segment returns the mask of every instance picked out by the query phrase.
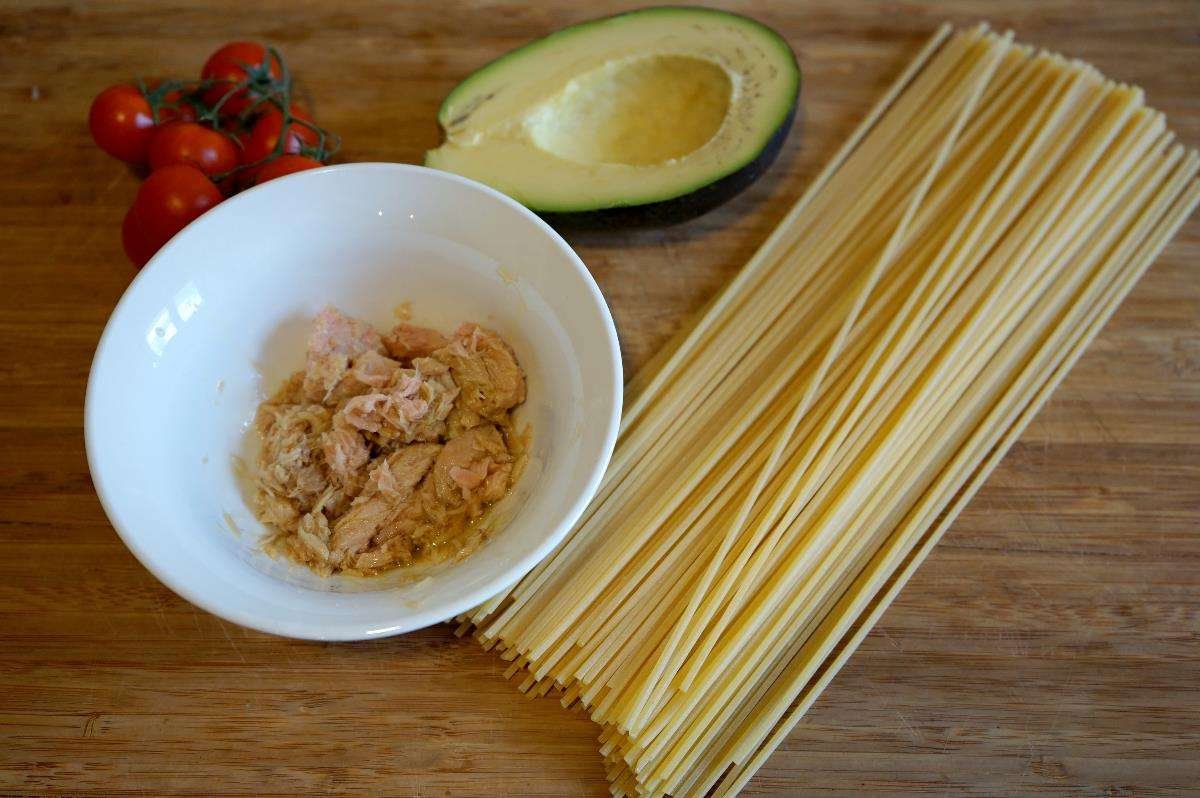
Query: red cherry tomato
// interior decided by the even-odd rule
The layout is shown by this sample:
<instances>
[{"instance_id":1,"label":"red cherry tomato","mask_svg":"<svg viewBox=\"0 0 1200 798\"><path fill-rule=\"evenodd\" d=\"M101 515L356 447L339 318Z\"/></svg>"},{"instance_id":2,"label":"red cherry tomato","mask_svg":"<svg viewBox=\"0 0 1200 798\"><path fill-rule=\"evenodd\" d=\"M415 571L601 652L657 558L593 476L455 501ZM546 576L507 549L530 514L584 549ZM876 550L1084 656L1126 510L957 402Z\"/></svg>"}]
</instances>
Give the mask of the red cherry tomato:
<instances>
[{"instance_id":1,"label":"red cherry tomato","mask_svg":"<svg viewBox=\"0 0 1200 798\"><path fill-rule=\"evenodd\" d=\"M252 126L249 136L245 139L241 159L242 164L252 164L262 160L274 153L284 127L283 114L276 108L272 107L261 116ZM283 154L299 154L304 146L316 147L320 139L316 131L301 123L293 121L288 123L288 128L282 150ZM308 115L294 105L291 110L291 116L311 122Z\"/></svg>"},{"instance_id":2,"label":"red cherry tomato","mask_svg":"<svg viewBox=\"0 0 1200 798\"><path fill-rule=\"evenodd\" d=\"M158 113L158 124L162 125L171 121L196 121L197 113L195 107L189 103L183 101L183 92L179 89L167 93L161 98ZM147 88L152 92L161 84L162 80L155 80L147 83Z\"/></svg>"},{"instance_id":3,"label":"red cherry tomato","mask_svg":"<svg viewBox=\"0 0 1200 798\"><path fill-rule=\"evenodd\" d=\"M133 164L144 164L147 156L147 149L154 132L154 121L150 105L139 89L131 84L119 84L103 90L94 100L89 111L89 129L97 145L111 156Z\"/></svg>"},{"instance_id":4,"label":"red cherry tomato","mask_svg":"<svg viewBox=\"0 0 1200 798\"><path fill-rule=\"evenodd\" d=\"M279 177L301 171L317 168L324 165L319 161L305 156L293 155L282 155L262 166L257 172L255 183L261 184Z\"/></svg>"},{"instance_id":5,"label":"red cherry tomato","mask_svg":"<svg viewBox=\"0 0 1200 798\"><path fill-rule=\"evenodd\" d=\"M238 164L238 149L232 140L223 133L194 122L178 121L159 126L151 140L148 150L149 165L153 171L170 164L192 164L210 176L230 171Z\"/></svg>"},{"instance_id":6,"label":"red cherry tomato","mask_svg":"<svg viewBox=\"0 0 1200 798\"><path fill-rule=\"evenodd\" d=\"M134 265L140 268L156 253L157 247L152 243L142 227L132 207L126 213L121 227L123 248L127 256Z\"/></svg>"},{"instance_id":7,"label":"red cherry tomato","mask_svg":"<svg viewBox=\"0 0 1200 798\"><path fill-rule=\"evenodd\" d=\"M235 117L221 119L221 128L233 141L238 154L239 164L244 162L243 153L250 134L250 128L239 119ZM241 190L253 184L251 170L240 169L221 182L220 187L225 196L231 196Z\"/></svg>"},{"instance_id":8,"label":"red cherry tomato","mask_svg":"<svg viewBox=\"0 0 1200 798\"><path fill-rule=\"evenodd\" d=\"M234 141L235 145L240 153L244 148L250 134L250 128L243 124L240 119L227 117L220 120L220 127L222 131Z\"/></svg>"},{"instance_id":9,"label":"red cherry tomato","mask_svg":"<svg viewBox=\"0 0 1200 798\"><path fill-rule=\"evenodd\" d=\"M188 122L195 122L197 115L196 109L192 105L185 103L181 103L177 108L160 108L159 113L159 126L173 121ZM174 93L166 95L169 97Z\"/></svg>"},{"instance_id":10,"label":"red cherry tomato","mask_svg":"<svg viewBox=\"0 0 1200 798\"><path fill-rule=\"evenodd\" d=\"M227 198L234 195L243 188L249 185L243 181L239 180L240 173L234 173L224 178L217 184L219 189L223 196Z\"/></svg>"},{"instance_id":11,"label":"red cherry tomato","mask_svg":"<svg viewBox=\"0 0 1200 798\"><path fill-rule=\"evenodd\" d=\"M264 45L253 42L233 42L223 46L211 55L202 68L201 79L220 81L204 92L204 102L213 107L238 83L252 73L260 77L278 80L281 76L281 70L277 59L269 55ZM241 89L225 101L220 112L222 116L236 116L246 110L260 95L257 91Z\"/></svg>"},{"instance_id":12,"label":"red cherry tomato","mask_svg":"<svg viewBox=\"0 0 1200 798\"><path fill-rule=\"evenodd\" d=\"M139 189L131 210L148 244L156 251L186 225L223 199L216 185L197 167L186 164L170 164L152 172Z\"/></svg>"}]
</instances>

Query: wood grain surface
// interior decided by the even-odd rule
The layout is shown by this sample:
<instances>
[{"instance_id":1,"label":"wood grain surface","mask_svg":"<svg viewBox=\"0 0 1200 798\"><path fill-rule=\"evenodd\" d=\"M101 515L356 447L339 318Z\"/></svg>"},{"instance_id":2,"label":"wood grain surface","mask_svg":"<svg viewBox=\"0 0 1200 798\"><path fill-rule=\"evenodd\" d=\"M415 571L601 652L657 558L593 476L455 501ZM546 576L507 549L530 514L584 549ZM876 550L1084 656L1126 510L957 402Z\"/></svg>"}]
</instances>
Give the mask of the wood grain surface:
<instances>
[{"instance_id":1,"label":"wood grain surface","mask_svg":"<svg viewBox=\"0 0 1200 798\"><path fill-rule=\"evenodd\" d=\"M493 795L598 796L607 794L590 722L548 700L529 701L502 679L499 661L442 628L355 646L292 642L238 628L196 609L162 586L127 552L106 520L90 483L84 452L81 409L91 354L107 316L131 277L119 244L119 224L138 182L92 146L84 123L88 102L101 87L134 75L192 74L216 45L237 38L264 39L282 47L327 126L344 134L344 160L417 161L436 141L435 108L450 87L488 58L566 24L633 6L625 3L519 5L500 2L33 2L6 0L0 17L0 795ZM1200 220L1193 219L1161 258L845 670L747 789L750 795L1195 795L1200 774ZM779 28L797 50L804 72L801 117L778 165L746 195L706 217L666 231L570 237L606 292L620 328L627 373L632 373L741 265L922 40L943 19L1013 26L1021 39L1090 60L1113 77L1140 84L1186 143L1200 146L1200 4L1193 2L746 2L724 4Z\"/></svg>"}]
</instances>

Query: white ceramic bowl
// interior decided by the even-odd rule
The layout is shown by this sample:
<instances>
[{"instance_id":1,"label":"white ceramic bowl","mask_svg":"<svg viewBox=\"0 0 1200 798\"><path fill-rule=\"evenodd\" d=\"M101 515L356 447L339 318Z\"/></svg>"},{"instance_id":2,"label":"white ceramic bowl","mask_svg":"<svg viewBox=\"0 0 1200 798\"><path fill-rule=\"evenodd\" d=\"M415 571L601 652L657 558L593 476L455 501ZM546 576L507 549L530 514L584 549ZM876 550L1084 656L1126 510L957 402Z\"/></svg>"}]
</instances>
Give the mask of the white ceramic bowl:
<instances>
[{"instance_id":1,"label":"white ceramic bowl","mask_svg":"<svg viewBox=\"0 0 1200 798\"><path fill-rule=\"evenodd\" d=\"M112 314L95 354L86 399L86 445L93 481L112 524L141 563L182 597L232 622L281 635L322 640L364 639L401 633L451 618L511 585L559 543L596 491L616 438L622 394L618 341L611 317L593 278L567 244L534 214L496 191L456 175L398 164L351 164L298 173L235 196L200 218L171 240L138 275ZM303 567L266 556L259 548L263 528L250 510L248 480L235 466L238 456L253 464L253 433L246 433L258 402L302 364L309 320L327 303L386 328L394 322L394 310L411 301L414 321L447 330L468 319L493 327L512 344L528 378L528 398L516 418L533 426L530 465L510 496L496 508L497 531L475 554L420 581L405 584L402 571L374 579L317 577Z\"/></svg>"}]
</instances>

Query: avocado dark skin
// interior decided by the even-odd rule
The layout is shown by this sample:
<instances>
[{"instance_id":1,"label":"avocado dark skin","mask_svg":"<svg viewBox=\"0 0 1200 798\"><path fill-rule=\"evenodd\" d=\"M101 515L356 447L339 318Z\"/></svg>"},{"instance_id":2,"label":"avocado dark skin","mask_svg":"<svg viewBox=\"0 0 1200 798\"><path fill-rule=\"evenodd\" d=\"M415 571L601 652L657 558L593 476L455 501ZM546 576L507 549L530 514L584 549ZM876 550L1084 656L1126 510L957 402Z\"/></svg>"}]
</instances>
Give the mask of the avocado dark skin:
<instances>
[{"instance_id":1,"label":"avocado dark skin","mask_svg":"<svg viewBox=\"0 0 1200 798\"><path fill-rule=\"evenodd\" d=\"M798 97L793 101L788 115L756 157L744 167L691 193L668 200L645 204L567 213L538 213L545 221L558 230L593 230L667 227L696 218L733 198L754 183L776 160L792 128L798 105Z\"/></svg>"}]
</instances>

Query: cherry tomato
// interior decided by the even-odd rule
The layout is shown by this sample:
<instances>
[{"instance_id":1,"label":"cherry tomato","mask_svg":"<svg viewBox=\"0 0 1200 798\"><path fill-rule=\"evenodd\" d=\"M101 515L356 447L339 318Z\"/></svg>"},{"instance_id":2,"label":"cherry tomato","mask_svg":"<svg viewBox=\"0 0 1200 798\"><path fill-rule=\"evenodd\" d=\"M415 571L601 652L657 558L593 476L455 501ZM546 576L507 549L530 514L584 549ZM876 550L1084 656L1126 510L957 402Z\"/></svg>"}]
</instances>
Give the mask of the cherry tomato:
<instances>
[{"instance_id":1,"label":"cherry tomato","mask_svg":"<svg viewBox=\"0 0 1200 798\"><path fill-rule=\"evenodd\" d=\"M186 103L181 103L177 108L159 108L159 126L173 121L188 122L194 122L197 118L197 113L195 107ZM169 97L174 93L166 95Z\"/></svg>"},{"instance_id":2,"label":"cherry tomato","mask_svg":"<svg viewBox=\"0 0 1200 798\"><path fill-rule=\"evenodd\" d=\"M150 241L132 207L127 211L122 224L122 242L125 253L132 263L140 269L157 251L157 247Z\"/></svg>"},{"instance_id":3,"label":"cherry tomato","mask_svg":"<svg viewBox=\"0 0 1200 798\"><path fill-rule=\"evenodd\" d=\"M149 245L156 251L186 225L223 199L216 185L197 167L187 164L169 164L152 172L139 189L131 210Z\"/></svg>"},{"instance_id":4,"label":"cherry tomato","mask_svg":"<svg viewBox=\"0 0 1200 798\"><path fill-rule=\"evenodd\" d=\"M222 131L234 141L235 145L240 153L244 148L250 134L250 129L237 118L226 117L220 120L220 127Z\"/></svg>"},{"instance_id":5,"label":"cherry tomato","mask_svg":"<svg viewBox=\"0 0 1200 798\"><path fill-rule=\"evenodd\" d=\"M241 172L236 172L222 179L217 185L223 196L227 198L234 195L244 188L248 187L250 184L241 179Z\"/></svg>"},{"instance_id":6,"label":"cherry tomato","mask_svg":"<svg viewBox=\"0 0 1200 798\"><path fill-rule=\"evenodd\" d=\"M238 83L248 76L247 67L261 77L277 80L281 78L281 69L277 59L270 55L262 44L252 42L233 42L223 46L211 55L202 68L201 79L220 81L205 92L204 99L208 105L213 106ZM220 113L224 116L236 116L246 110L260 95L255 90L240 89L222 105Z\"/></svg>"},{"instance_id":7,"label":"cherry tomato","mask_svg":"<svg viewBox=\"0 0 1200 798\"><path fill-rule=\"evenodd\" d=\"M241 159L242 164L251 164L261 160L274 153L284 126L282 112L273 107L261 116L252 126L249 136L245 139ZM317 132L299 122L289 122L282 153L287 154L299 154L304 146L315 147L320 141ZM311 122L308 115L293 105L291 112L291 116Z\"/></svg>"},{"instance_id":8,"label":"cherry tomato","mask_svg":"<svg viewBox=\"0 0 1200 798\"><path fill-rule=\"evenodd\" d=\"M238 164L238 149L232 140L223 133L194 122L178 121L159 126L151 140L148 150L148 158L151 169L156 170L169 164L192 164L209 176L230 171Z\"/></svg>"},{"instance_id":9,"label":"cherry tomato","mask_svg":"<svg viewBox=\"0 0 1200 798\"><path fill-rule=\"evenodd\" d=\"M145 164L147 155L147 149L154 132L154 121L150 104L137 87L131 84L118 84L105 89L94 99L89 112L89 129L97 145L111 156L133 164Z\"/></svg>"},{"instance_id":10,"label":"cherry tomato","mask_svg":"<svg viewBox=\"0 0 1200 798\"><path fill-rule=\"evenodd\" d=\"M280 156L259 168L255 180L256 184L261 184L276 178L297 172L320 167L324 165L320 161L304 156L288 154Z\"/></svg>"},{"instance_id":11,"label":"cherry tomato","mask_svg":"<svg viewBox=\"0 0 1200 798\"><path fill-rule=\"evenodd\" d=\"M196 121L197 113L195 107L189 103L183 101L183 92L178 90L168 92L161 98L158 113L158 124L162 125L171 121ZM147 83L147 88L152 92L161 84L162 80L155 80Z\"/></svg>"}]
</instances>

